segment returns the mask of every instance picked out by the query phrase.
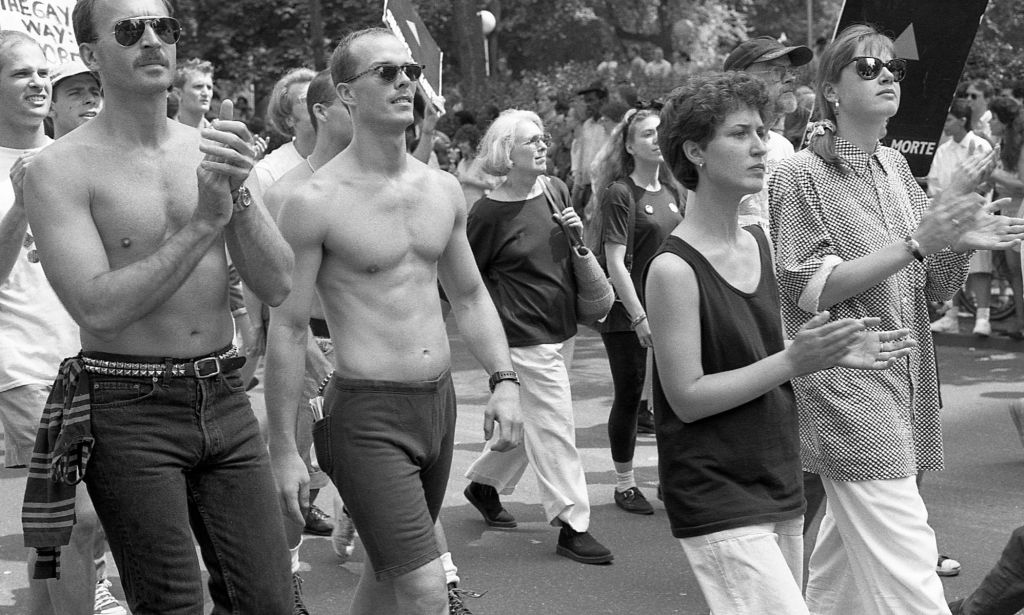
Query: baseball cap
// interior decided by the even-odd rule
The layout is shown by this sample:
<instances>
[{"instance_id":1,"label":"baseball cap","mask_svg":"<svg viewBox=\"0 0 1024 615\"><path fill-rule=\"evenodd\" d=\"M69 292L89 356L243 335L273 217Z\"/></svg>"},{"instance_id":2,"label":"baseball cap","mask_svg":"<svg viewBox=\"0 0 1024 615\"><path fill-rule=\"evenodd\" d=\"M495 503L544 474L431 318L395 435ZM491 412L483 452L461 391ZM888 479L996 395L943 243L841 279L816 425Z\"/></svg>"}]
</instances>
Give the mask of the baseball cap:
<instances>
[{"instance_id":1,"label":"baseball cap","mask_svg":"<svg viewBox=\"0 0 1024 615\"><path fill-rule=\"evenodd\" d=\"M724 62L723 69L727 71L734 70L744 70L754 63L772 60L788 54L792 67L801 66L810 62L813 57L813 53L807 46L784 46L770 36L762 36L745 41L737 46L728 56Z\"/></svg>"},{"instance_id":2,"label":"baseball cap","mask_svg":"<svg viewBox=\"0 0 1024 615\"><path fill-rule=\"evenodd\" d=\"M595 92L603 96L608 96L608 91L604 84L601 80L595 80L589 85L581 89L576 92L577 95L583 95L589 92Z\"/></svg>"},{"instance_id":3,"label":"baseball cap","mask_svg":"<svg viewBox=\"0 0 1024 615\"><path fill-rule=\"evenodd\" d=\"M93 73L81 61L73 60L58 66L50 72L51 87L56 87L62 81L68 78L81 74L90 74L99 84L99 79L97 75Z\"/></svg>"}]
</instances>

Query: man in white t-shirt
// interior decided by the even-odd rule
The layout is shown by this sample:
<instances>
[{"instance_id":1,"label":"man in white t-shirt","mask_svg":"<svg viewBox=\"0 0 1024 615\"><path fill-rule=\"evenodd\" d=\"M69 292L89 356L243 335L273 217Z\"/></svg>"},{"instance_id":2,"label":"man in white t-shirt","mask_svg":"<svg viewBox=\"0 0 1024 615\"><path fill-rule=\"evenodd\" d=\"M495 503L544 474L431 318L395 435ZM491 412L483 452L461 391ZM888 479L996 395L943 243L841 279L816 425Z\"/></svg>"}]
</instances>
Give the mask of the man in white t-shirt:
<instances>
[{"instance_id":1,"label":"man in white t-shirt","mask_svg":"<svg viewBox=\"0 0 1024 615\"><path fill-rule=\"evenodd\" d=\"M5 466L10 469L28 466L42 412L61 361L80 349L78 328L56 296L43 272L31 230L27 224L22 191L24 172L37 151L52 142L44 133L43 120L52 113L57 138L93 117L98 108L95 77L79 77L89 71L80 63L63 65L51 73L40 46L27 35L4 30L0 34L0 168L10 169L10 180L0 182L0 349L0 417L4 432ZM127 611L111 597L106 580L97 583L96 553L98 541L102 539L99 522L85 489L78 489L75 509L77 520L68 546L62 550L61 579L29 580L28 612L35 614L80 615L99 613L106 615L127 615ZM51 111L51 76L62 97L60 107Z\"/></svg>"},{"instance_id":2,"label":"man in white t-shirt","mask_svg":"<svg viewBox=\"0 0 1024 615\"><path fill-rule=\"evenodd\" d=\"M272 184L298 164L303 162L313 151L316 141L316 133L313 129L307 110L306 101L307 90L316 73L308 68L296 68L285 74L274 86L267 109L267 122L271 129L283 136L290 138L289 142L275 149L256 164L247 183L249 190L261 197Z\"/></svg>"},{"instance_id":3,"label":"man in white t-shirt","mask_svg":"<svg viewBox=\"0 0 1024 615\"><path fill-rule=\"evenodd\" d=\"M975 107L972 100L956 99L952 103L944 125L944 134L949 136L936 150L928 176L928 196L935 196L949 186L952 177L957 169L961 168L967 159L977 153L986 153L992 149L989 141L970 130ZM991 335L990 312L990 287L993 268L992 251L978 250L971 257L967 285L976 298L977 306L973 331L975 335L985 337ZM931 324L932 332L959 333L958 311L952 301L947 301L944 316Z\"/></svg>"},{"instance_id":4,"label":"man in white t-shirt","mask_svg":"<svg viewBox=\"0 0 1024 615\"><path fill-rule=\"evenodd\" d=\"M986 79L976 79L970 83L966 90L967 100L970 106L973 120L967 128L977 136L982 138L994 146L994 140L989 125L992 115L988 107L995 91L991 82Z\"/></svg>"},{"instance_id":5,"label":"man in white t-shirt","mask_svg":"<svg viewBox=\"0 0 1024 615\"><path fill-rule=\"evenodd\" d=\"M811 62L813 54L809 48L804 46L785 47L772 37L762 36L745 41L736 47L725 60L723 69L748 72L764 80L768 88L768 93L774 103L769 110L770 116L765 119L765 127L773 128L783 116L796 110L797 102L794 92L794 79L791 69ZM793 145L781 134L770 130L766 133L765 142L767 150L765 158L766 169L764 185L761 192L744 197L739 209L739 221L741 226L758 224L768 231L768 181L774 169L780 161L794 153Z\"/></svg>"}]
</instances>

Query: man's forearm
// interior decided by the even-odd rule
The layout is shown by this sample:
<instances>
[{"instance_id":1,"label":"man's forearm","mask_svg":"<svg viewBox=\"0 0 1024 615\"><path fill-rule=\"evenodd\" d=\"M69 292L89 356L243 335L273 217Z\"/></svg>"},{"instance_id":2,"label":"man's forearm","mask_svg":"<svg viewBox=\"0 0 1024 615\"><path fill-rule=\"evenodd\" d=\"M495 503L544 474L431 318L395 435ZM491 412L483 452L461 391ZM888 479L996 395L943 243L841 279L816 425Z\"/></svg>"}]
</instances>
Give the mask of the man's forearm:
<instances>
[{"instance_id":1,"label":"man's forearm","mask_svg":"<svg viewBox=\"0 0 1024 615\"><path fill-rule=\"evenodd\" d=\"M20 253L27 229L27 222L25 215L24 208L15 204L0 221L0 284L8 278Z\"/></svg>"},{"instance_id":2,"label":"man's forearm","mask_svg":"<svg viewBox=\"0 0 1024 615\"><path fill-rule=\"evenodd\" d=\"M292 251L265 209L257 201L246 211L236 213L226 228L225 237L232 260L246 284L264 303L273 306L279 305L287 296L291 287L291 276L294 260Z\"/></svg>"},{"instance_id":3,"label":"man's forearm","mask_svg":"<svg viewBox=\"0 0 1024 615\"><path fill-rule=\"evenodd\" d=\"M268 331L265 378L265 392L269 433L269 446L272 456L276 453L292 453L296 451L296 424L298 405L300 401L306 360L304 356L307 333L307 327L293 327L274 322L273 310Z\"/></svg>"},{"instance_id":4,"label":"man's forearm","mask_svg":"<svg viewBox=\"0 0 1024 615\"><path fill-rule=\"evenodd\" d=\"M68 307L76 321L85 329L101 338L115 336L126 327L141 319L163 304L177 291L220 236L221 229L193 220L167 240L157 251L146 258L121 268L100 275L79 285L79 292Z\"/></svg>"}]
</instances>

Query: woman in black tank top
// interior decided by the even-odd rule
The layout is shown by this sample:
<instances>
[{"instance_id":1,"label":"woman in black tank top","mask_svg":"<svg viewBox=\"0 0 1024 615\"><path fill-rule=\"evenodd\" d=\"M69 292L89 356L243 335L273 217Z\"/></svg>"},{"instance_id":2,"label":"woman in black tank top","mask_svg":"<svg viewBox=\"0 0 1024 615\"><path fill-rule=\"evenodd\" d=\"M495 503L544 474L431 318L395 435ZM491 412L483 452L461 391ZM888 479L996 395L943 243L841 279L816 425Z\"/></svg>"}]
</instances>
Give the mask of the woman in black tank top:
<instances>
[{"instance_id":1,"label":"woman in black tank top","mask_svg":"<svg viewBox=\"0 0 1024 615\"><path fill-rule=\"evenodd\" d=\"M795 614L808 612L801 597L803 496L796 409L789 379L839 364L852 368L884 369L914 343L903 339L907 330L877 334L866 331L877 319L830 321L827 311L817 315L791 340L784 340L770 246L760 227L739 228L737 214L741 197L761 190L765 174L764 114L770 98L762 81L740 72L698 75L673 92L662 114L661 150L678 181L694 192L687 202L687 214L649 264L645 289L655 354L654 403L659 452L659 473L673 536L679 538L708 603L715 615L763 612Z\"/></svg>"}]
</instances>

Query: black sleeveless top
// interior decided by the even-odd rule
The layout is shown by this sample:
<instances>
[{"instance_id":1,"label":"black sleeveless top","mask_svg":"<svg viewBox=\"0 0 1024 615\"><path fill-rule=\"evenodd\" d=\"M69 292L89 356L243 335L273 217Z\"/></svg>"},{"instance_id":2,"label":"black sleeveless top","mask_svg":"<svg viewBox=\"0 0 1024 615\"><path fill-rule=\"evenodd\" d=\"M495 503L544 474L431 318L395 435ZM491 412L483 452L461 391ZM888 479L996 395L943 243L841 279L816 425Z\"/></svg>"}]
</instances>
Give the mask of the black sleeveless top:
<instances>
[{"instance_id":1,"label":"black sleeveless top","mask_svg":"<svg viewBox=\"0 0 1024 615\"><path fill-rule=\"evenodd\" d=\"M797 416L792 387L788 382L738 407L689 423L682 422L670 407L664 393L655 357L653 398L659 456L659 474L672 532L676 538L692 537L749 525L789 520L803 513L804 505ZM743 293L724 280L698 250L676 236L669 236L656 256L668 252L686 261L695 273L700 294L701 352L704 374L714 374L746 366L784 349L779 300L768 242L760 226L746 227L758 243L761 265L760 283L753 293Z\"/></svg>"}]
</instances>

